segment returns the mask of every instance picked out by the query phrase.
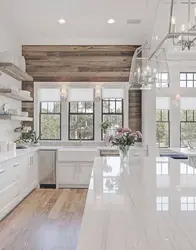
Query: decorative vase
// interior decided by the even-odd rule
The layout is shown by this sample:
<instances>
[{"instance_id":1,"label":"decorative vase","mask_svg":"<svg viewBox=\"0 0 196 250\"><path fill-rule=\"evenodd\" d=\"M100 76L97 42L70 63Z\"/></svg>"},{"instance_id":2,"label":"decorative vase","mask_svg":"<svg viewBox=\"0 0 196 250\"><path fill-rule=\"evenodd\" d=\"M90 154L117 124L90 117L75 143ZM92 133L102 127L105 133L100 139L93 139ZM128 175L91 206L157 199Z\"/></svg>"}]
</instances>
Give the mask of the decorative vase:
<instances>
[{"instance_id":1,"label":"decorative vase","mask_svg":"<svg viewBox=\"0 0 196 250\"><path fill-rule=\"evenodd\" d=\"M119 152L121 161L128 161L129 159L129 152L130 146L119 146Z\"/></svg>"}]
</instances>

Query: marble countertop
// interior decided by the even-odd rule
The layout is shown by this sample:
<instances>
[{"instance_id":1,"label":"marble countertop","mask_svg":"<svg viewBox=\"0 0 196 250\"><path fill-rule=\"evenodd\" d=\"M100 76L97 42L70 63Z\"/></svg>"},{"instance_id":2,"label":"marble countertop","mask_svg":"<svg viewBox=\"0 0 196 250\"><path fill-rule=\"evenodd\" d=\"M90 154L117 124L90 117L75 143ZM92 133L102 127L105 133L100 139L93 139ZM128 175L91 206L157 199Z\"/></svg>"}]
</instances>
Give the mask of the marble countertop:
<instances>
[{"instance_id":1,"label":"marble countertop","mask_svg":"<svg viewBox=\"0 0 196 250\"><path fill-rule=\"evenodd\" d=\"M195 235L196 229L196 174L195 169L179 161L168 158L158 157L160 158L150 157L139 159L132 158L129 164L121 164L119 157L97 157L95 160L87 197L77 250L163 250L196 250L196 239Z\"/></svg>"}]
</instances>

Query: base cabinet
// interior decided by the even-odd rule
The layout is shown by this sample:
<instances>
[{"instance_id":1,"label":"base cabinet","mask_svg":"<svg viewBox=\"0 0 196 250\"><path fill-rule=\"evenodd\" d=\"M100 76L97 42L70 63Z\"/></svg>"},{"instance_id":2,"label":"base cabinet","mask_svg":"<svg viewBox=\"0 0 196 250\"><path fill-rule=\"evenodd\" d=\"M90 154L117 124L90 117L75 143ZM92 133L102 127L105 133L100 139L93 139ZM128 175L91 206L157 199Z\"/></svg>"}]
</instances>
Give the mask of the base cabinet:
<instances>
[{"instance_id":1,"label":"base cabinet","mask_svg":"<svg viewBox=\"0 0 196 250\"><path fill-rule=\"evenodd\" d=\"M87 188L89 184L90 180L93 163L94 162L65 162L63 163L57 163L57 181L58 187L66 187L83 188Z\"/></svg>"},{"instance_id":2,"label":"base cabinet","mask_svg":"<svg viewBox=\"0 0 196 250\"><path fill-rule=\"evenodd\" d=\"M5 216L23 199L37 186L38 180L37 170L38 168L38 153L37 152L29 154L15 158L16 159L6 161L0 164L0 220Z\"/></svg>"}]
</instances>

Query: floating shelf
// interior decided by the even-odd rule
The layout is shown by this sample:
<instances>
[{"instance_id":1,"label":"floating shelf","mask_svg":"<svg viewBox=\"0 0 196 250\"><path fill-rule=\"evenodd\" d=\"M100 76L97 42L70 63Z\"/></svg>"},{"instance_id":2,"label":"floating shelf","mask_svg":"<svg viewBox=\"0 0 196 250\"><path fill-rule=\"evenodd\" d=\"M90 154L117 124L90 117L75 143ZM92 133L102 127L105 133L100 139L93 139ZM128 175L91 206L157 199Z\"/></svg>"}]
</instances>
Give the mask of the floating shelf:
<instances>
[{"instance_id":1,"label":"floating shelf","mask_svg":"<svg viewBox=\"0 0 196 250\"><path fill-rule=\"evenodd\" d=\"M33 118L29 117L20 116L12 115L0 115L0 119L3 120L9 120L24 121L33 121Z\"/></svg>"},{"instance_id":2,"label":"floating shelf","mask_svg":"<svg viewBox=\"0 0 196 250\"><path fill-rule=\"evenodd\" d=\"M33 78L14 64L13 63L5 62L0 62L0 71L1 71L17 80L22 81L33 81Z\"/></svg>"},{"instance_id":3,"label":"floating shelf","mask_svg":"<svg viewBox=\"0 0 196 250\"><path fill-rule=\"evenodd\" d=\"M1 95L14 99L22 101L33 101L33 98L31 97L26 95L26 96L19 92L14 91L10 89L0 89L0 95Z\"/></svg>"}]
</instances>

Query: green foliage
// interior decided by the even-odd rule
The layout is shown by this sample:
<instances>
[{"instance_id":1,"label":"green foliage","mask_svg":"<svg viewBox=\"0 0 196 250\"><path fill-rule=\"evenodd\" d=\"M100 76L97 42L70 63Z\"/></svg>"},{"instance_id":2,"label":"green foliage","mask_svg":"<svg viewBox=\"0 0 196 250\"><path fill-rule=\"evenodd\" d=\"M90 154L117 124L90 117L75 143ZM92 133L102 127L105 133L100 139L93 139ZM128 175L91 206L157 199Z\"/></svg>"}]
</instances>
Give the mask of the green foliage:
<instances>
[{"instance_id":1,"label":"green foliage","mask_svg":"<svg viewBox=\"0 0 196 250\"><path fill-rule=\"evenodd\" d=\"M156 125L156 135L157 141L160 147L168 147L169 145L169 126L168 122L157 122Z\"/></svg>"},{"instance_id":2,"label":"green foliage","mask_svg":"<svg viewBox=\"0 0 196 250\"><path fill-rule=\"evenodd\" d=\"M189 141L191 143L196 143L196 123L194 122L181 122L181 146L186 147Z\"/></svg>"},{"instance_id":3,"label":"green foliage","mask_svg":"<svg viewBox=\"0 0 196 250\"><path fill-rule=\"evenodd\" d=\"M114 137L112 141L111 140L112 145L119 146L119 147L121 146L125 147L126 146L133 146L135 144L135 140L137 139L135 134L133 133L129 133L125 132L127 133L123 133L123 135L118 135Z\"/></svg>"},{"instance_id":4,"label":"green foliage","mask_svg":"<svg viewBox=\"0 0 196 250\"><path fill-rule=\"evenodd\" d=\"M56 114L42 114L41 117L41 139L60 139L60 115Z\"/></svg>"},{"instance_id":5,"label":"green foliage","mask_svg":"<svg viewBox=\"0 0 196 250\"><path fill-rule=\"evenodd\" d=\"M103 130L104 134L108 128L109 129L112 125L112 123L108 120L105 121L101 123L101 129Z\"/></svg>"},{"instance_id":6,"label":"green foliage","mask_svg":"<svg viewBox=\"0 0 196 250\"><path fill-rule=\"evenodd\" d=\"M84 139L84 140L88 139L92 139L93 137L93 115L89 114L87 115L83 114L85 115L70 115L70 139Z\"/></svg>"}]
</instances>

